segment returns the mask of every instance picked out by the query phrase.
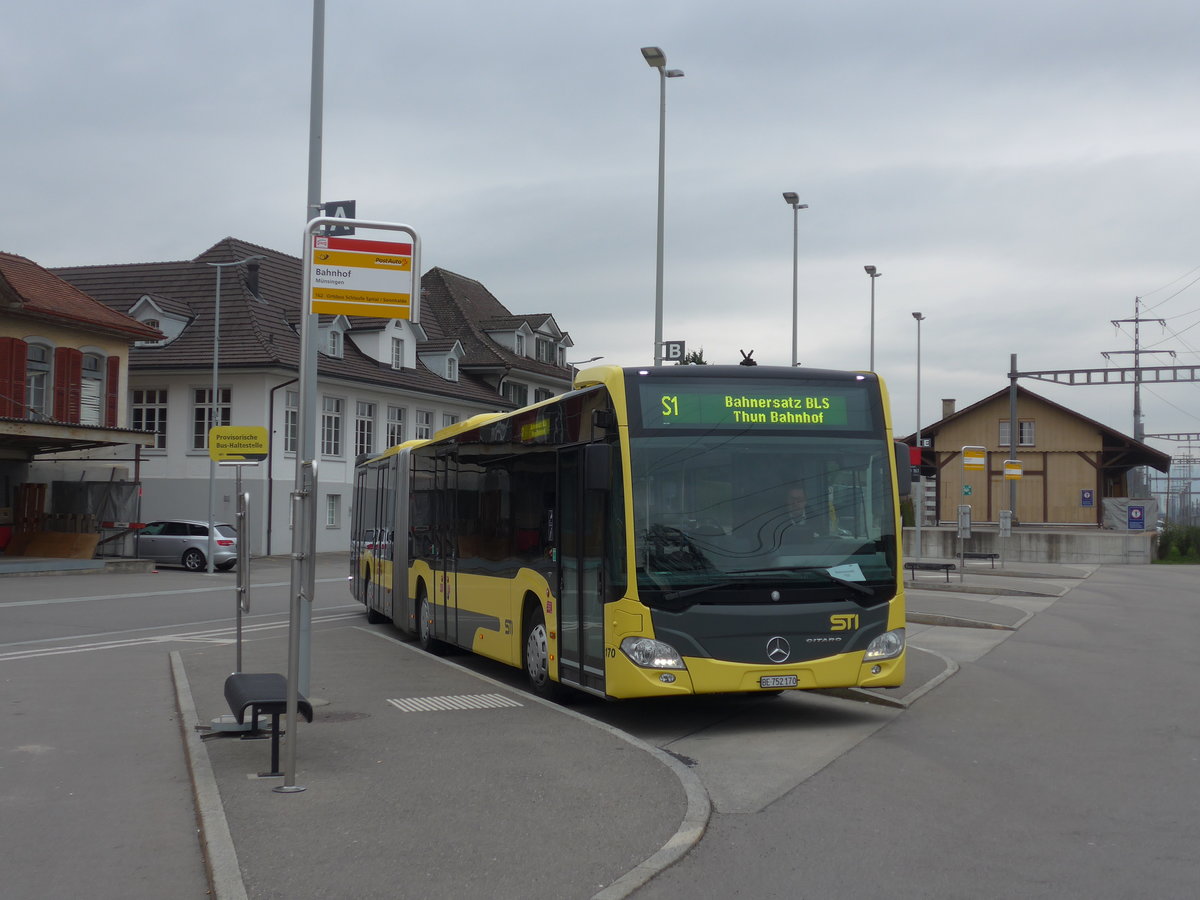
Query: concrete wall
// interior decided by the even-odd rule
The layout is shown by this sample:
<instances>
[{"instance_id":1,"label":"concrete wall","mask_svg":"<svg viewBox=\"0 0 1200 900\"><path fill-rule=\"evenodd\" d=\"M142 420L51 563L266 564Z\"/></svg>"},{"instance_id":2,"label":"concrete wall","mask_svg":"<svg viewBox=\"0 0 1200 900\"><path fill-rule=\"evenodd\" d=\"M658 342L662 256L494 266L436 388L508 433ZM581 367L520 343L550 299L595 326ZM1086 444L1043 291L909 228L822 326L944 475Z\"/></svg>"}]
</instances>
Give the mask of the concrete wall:
<instances>
[{"instance_id":1,"label":"concrete wall","mask_svg":"<svg viewBox=\"0 0 1200 900\"><path fill-rule=\"evenodd\" d=\"M1149 564L1154 558L1157 542L1157 531L1136 532L1072 529L1042 529L1031 527L1016 527L1011 537L1001 538L996 527L972 526L972 537L963 541L963 551L999 553L1004 560L1047 563L1128 564ZM921 559L952 559L959 552L956 528L923 527L921 538ZM915 532L913 528L904 528L903 549L906 560L911 560Z\"/></svg>"}]
</instances>

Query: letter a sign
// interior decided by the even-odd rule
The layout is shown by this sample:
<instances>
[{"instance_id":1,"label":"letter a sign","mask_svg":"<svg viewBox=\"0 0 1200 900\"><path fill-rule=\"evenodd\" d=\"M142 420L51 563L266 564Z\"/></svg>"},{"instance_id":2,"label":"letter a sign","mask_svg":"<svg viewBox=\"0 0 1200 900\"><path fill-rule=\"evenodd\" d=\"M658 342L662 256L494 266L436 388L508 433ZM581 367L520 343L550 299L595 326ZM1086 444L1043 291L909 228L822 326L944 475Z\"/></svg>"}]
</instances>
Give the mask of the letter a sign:
<instances>
[{"instance_id":1,"label":"letter a sign","mask_svg":"<svg viewBox=\"0 0 1200 900\"><path fill-rule=\"evenodd\" d=\"M347 219L356 219L356 200L324 203L321 209L326 216ZM326 236L345 236L352 235L356 232L353 226L336 224L327 225Z\"/></svg>"}]
</instances>

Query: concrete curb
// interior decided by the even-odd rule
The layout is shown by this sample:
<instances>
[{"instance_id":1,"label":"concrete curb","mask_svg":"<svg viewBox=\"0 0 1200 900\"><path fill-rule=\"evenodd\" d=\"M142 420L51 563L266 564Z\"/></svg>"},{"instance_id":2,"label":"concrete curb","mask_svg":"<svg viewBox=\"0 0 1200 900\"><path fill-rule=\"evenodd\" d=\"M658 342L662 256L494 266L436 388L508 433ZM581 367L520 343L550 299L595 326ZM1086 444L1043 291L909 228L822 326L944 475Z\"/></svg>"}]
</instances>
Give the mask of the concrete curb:
<instances>
[{"instance_id":1,"label":"concrete curb","mask_svg":"<svg viewBox=\"0 0 1200 900\"><path fill-rule=\"evenodd\" d=\"M409 652L422 654L423 658L436 661L507 691L516 691L524 698L608 733L654 757L676 776L685 792L686 808L684 816L675 833L661 848L631 870L594 895L592 900L622 900L680 859L696 845L704 835L711 813L711 801L698 776L688 767L670 754L610 725L595 720L555 703L488 677L445 658L433 656L395 637L359 626L351 626L365 633L393 643Z\"/></svg>"},{"instance_id":2,"label":"concrete curb","mask_svg":"<svg viewBox=\"0 0 1200 900\"><path fill-rule=\"evenodd\" d=\"M179 651L171 651L169 655L176 697L180 729L192 785L198 825L199 839L212 894L218 900L248 900L236 852L216 781L206 749L194 725L200 724Z\"/></svg>"}]
</instances>

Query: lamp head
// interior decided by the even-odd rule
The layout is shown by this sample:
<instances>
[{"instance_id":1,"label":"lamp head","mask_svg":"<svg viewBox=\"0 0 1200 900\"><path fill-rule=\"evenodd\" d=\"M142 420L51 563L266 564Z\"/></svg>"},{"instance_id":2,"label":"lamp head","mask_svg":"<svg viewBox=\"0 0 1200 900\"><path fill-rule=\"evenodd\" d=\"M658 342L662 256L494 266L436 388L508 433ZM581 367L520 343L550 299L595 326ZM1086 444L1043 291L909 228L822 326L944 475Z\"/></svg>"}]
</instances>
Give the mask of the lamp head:
<instances>
[{"instance_id":1,"label":"lamp head","mask_svg":"<svg viewBox=\"0 0 1200 900\"><path fill-rule=\"evenodd\" d=\"M795 205L798 201L798 195L794 192L784 192L783 197L787 203L791 205Z\"/></svg>"},{"instance_id":2,"label":"lamp head","mask_svg":"<svg viewBox=\"0 0 1200 900\"><path fill-rule=\"evenodd\" d=\"M666 60L665 55L661 49L657 47L642 47L641 51L647 62L651 67L658 68L663 68L666 64Z\"/></svg>"},{"instance_id":3,"label":"lamp head","mask_svg":"<svg viewBox=\"0 0 1200 900\"><path fill-rule=\"evenodd\" d=\"M879 273L875 265L865 265L864 268L865 272L872 278L878 277Z\"/></svg>"},{"instance_id":4,"label":"lamp head","mask_svg":"<svg viewBox=\"0 0 1200 900\"><path fill-rule=\"evenodd\" d=\"M924 320L926 317L920 312L913 312L912 314L913 318L919 322Z\"/></svg>"}]
</instances>

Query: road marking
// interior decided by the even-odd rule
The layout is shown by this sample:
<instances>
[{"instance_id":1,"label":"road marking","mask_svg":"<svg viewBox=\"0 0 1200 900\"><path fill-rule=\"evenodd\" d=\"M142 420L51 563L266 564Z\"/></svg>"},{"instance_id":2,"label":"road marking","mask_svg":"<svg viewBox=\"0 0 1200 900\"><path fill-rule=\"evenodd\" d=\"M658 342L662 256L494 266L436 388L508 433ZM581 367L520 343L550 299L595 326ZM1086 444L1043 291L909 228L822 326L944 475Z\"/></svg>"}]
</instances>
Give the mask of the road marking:
<instances>
[{"instance_id":1,"label":"road marking","mask_svg":"<svg viewBox=\"0 0 1200 900\"><path fill-rule=\"evenodd\" d=\"M58 598L5 602L0 602L0 609L27 606L37 606L119 599L126 599L194 594L218 591L235 591L234 585L223 585L219 586L165 591L158 591L65 598ZM290 587L290 582L275 582L250 585L248 590L252 591L263 588ZM338 583L347 581L345 577L326 579L318 579L315 583Z\"/></svg>"},{"instance_id":2,"label":"road marking","mask_svg":"<svg viewBox=\"0 0 1200 900\"><path fill-rule=\"evenodd\" d=\"M105 650L178 642L197 642L223 644L232 644L236 639L236 627L227 627L196 632L146 636L134 638L100 641L68 647L56 647L32 648L0 653L0 661L10 661ZM269 631L288 627L288 621L262 623L243 626L243 634ZM356 612L336 615L313 617L313 624L361 618Z\"/></svg>"},{"instance_id":3,"label":"road marking","mask_svg":"<svg viewBox=\"0 0 1200 900\"><path fill-rule=\"evenodd\" d=\"M511 707L523 707L522 703L502 694L485 694L388 699L387 702L403 712L428 712L450 710L485 709Z\"/></svg>"},{"instance_id":4,"label":"road marking","mask_svg":"<svg viewBox=\"0 0 1200 900\"><path fill-rule=\"evenodd\" d=\"M100 638L151 631L160 631L164 628L173 626L156 625L132 629L123 629L109 632L89 633L31 640L0 643L1 648L53 643L60 644L68 641ZM314 612L329 612L342 609L357 609L361 613L363 607L355 602L328 607L314 608ZM187 623L176 623L175 627L188 627L206 625L219 622L224 623L231 621L227 616L220 618ZM284 613L271 613L269 614L254 614L251 618L277 618Z\"/></svg>"}]
</instances>

